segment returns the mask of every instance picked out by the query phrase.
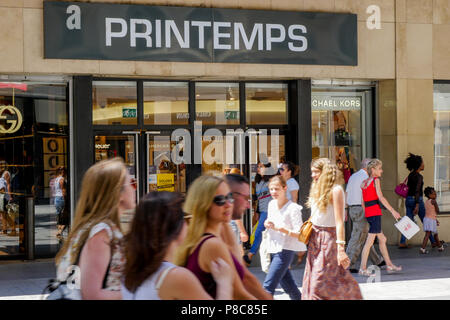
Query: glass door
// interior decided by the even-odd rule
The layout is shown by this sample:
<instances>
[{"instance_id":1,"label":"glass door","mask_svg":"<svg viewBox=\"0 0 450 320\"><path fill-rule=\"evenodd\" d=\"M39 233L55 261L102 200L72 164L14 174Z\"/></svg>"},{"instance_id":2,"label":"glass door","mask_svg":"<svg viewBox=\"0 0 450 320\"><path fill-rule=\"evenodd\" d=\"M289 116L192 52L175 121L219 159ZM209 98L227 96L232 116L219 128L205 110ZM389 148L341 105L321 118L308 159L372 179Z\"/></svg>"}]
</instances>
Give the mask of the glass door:
<instances>
[{"instance_id":1,"label":"glass door","mask_svg":"<svg viewBox=\"0 0 450 320\"><path fill-rule=\"evenodd\" d=\"M137 202L140 196L139 171L139 150L138 146L139 132L129 131L114 133L106 134L101 134L95 135L95 162L98 162L102 160L120 157L124 160L126 166L129 173L136 181L137 186L136 193Z\"/></svg>"},{"instance_id":2,"label":"glass door","mask_svg":"<svg viewBox=\"0 0 450 320\"><path fill-rule=\"evenodd\" d=\"M250 214L244 223L247 229L251 231L258 220L259 215L254 214L258 212L258 203L256 195L256 184L259 179L256 177L258 173L258 164L261 163L265 164L270 163L270 167L265 168L265 175L270 177L278 173L278 165L285 160L285 135L277 130L270 133L266 130L248 130L248 137L249 163L248 178L250 182L250 191L252 204L250 207Z\"/></svg>"},{"instance_id":3,"label":"glass door","mask_svg":"<svg viewBox=\"0 0 450 320\"><path fill-rule=\"evenodd\" d=\"M155 191L166 191L186 193L186 165L182 158L184 145L183 146L181 141L171 141L171 132L151 131L145 132L146 138L146 184L146 192Z\"/></svg>"}]
</instances>

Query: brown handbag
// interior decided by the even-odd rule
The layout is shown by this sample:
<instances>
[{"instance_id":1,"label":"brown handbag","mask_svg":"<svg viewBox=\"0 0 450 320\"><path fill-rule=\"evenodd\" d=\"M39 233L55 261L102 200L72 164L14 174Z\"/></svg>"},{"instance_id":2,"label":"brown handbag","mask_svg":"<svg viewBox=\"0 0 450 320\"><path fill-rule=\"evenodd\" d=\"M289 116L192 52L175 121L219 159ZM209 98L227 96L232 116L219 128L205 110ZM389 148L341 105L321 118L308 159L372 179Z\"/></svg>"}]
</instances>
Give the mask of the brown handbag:
<instances>
[{"instance_id":1,"label":"brown handbag","mask_svg":"<svg viewBox=\"0 0 450 320\"><path fill-rule=\"evenodd\" d=\"M306 245L308 244L310 236L311 236L312 230L313 225L311 221L311 216L308 220L303 223L300 229L298 240Z\"/></svg>"}]
</instances>

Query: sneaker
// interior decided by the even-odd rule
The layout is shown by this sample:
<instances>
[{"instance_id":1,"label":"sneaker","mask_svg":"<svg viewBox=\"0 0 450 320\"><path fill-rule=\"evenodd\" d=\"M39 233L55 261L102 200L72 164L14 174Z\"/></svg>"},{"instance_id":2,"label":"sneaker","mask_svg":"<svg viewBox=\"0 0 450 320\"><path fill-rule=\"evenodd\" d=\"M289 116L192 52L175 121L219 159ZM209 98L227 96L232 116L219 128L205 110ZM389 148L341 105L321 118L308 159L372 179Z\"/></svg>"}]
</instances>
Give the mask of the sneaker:
<instances>
[{"instance_id":1,"label":"sneaker","mask_svg":"<svg viewBox=\"0 0 450 320\"><path fill-rule=\"evenodd\" d=\"M420 248L420 253L423 254L428 254L429 252L429 251L423 248Z\"/></svg>"},{"instance_id":2,"label":"sneaker","mask_svg":"<svg viewBox=\"0 0 450 320\"><path fill-rule=\"evenodd\" d=\"M442 244L441 247L438 248L439 253L440 252L444 251L444 247Z\"/></svg>"}]
</instances>

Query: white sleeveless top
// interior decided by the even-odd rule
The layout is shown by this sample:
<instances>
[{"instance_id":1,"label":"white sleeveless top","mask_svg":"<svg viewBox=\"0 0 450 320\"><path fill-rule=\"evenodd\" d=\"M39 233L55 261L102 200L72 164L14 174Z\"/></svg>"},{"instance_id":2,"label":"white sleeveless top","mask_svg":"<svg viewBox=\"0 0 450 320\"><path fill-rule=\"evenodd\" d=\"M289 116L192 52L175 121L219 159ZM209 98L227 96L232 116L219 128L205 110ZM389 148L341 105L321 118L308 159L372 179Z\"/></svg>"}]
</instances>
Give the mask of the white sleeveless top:
<instances>
[{"instance_id":1,"label":"white sleeveless top","mask_svg":"<svg viewBox=\"0 0 450 320\"><path fill-rule=\"evenodd\" d=\"M55 179L54 186L54 196L57 197L63 197L63 191L60 185L60 182L62 178L64 181L64 177L60 176Z\"/></svg>"},{"instance_id":2,"label":"white sleeveless top","mask_svg":"<svg viewBox=\"0 0 450 320\"><path fill-rule=\"evenodd\" d=\"M161 286L165 278L170 270L177 266L167 261L163 261L161 265L155 273L154 273L141 284L134 293L130 292L122 283L121 291L123 300L161 300L158 293Z\"/></svg>"},{"instance_id":3,"label":"white sleeveless top","mask_svg":"<svg viewBox=\"0 0 450 320\"><path fill-rule=\"evenodd\" d=\"M312 215L311 221L313 225L320 227L336 227L334 208L332 202L330 202L327 207L327 208L326 212L320 212L318 208L315 204L312 205L311 210L311 217ZM339 188L339 189L343 194L345 200L345 196L343 188L339 185L338 185L333 188L334 191L334 188ZM343 206L343 210L345 210L345 201L344 199Z\"/></svg>"},{"instance_id":4,"label":"white sleeveless top","mask_svg":"<svg viewBox=\"0 0 450 320\"><path fill-rule=\"evenodd\" d=\"M108 274L106 280L106 290L115 291L119 291L121 287L120 284L120 279L122 275L125 262L122 245L123 234L120 231L111 221L112 229L108 223L100 222L91 229L87 241L101 231L106 230L110 239L111 251L112 256L110 261ZM62 258L57 268L57 278L60 282L66 280L72 266L70 262L73 249L78 246L78 240L81 234L81 231L88 227L86 225L72 241L71 245L66 253Z\"/></svg>"}]
</instances>

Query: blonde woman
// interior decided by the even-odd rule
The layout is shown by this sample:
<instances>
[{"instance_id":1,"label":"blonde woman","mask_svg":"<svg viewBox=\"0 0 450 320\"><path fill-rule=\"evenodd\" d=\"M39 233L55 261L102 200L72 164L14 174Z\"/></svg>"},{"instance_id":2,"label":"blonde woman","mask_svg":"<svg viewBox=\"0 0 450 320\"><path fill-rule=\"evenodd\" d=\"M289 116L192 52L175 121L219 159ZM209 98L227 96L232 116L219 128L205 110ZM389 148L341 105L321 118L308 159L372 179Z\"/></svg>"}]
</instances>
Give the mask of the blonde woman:
<instances>
[{"instance_id":1,"label":"blonde woman","mask_svg":"<svg viewBox=\"0 0 450 320\"><path fill-rule=\"evenodd\" d=\"M308 251L302 289L302 300L322 300L341 299L345 300L362 299L361 291L358 284L347 269L350 265L350 261L345 251L344 207L345 205L342 172L326 158L320 158L312 161L311 168L312 184L307 205L311 208L311 220L313 228L308 245Z\"/></svg>"},{"instance_id":2,"label":"blonde woman","mask_svg":"<svg viewBox=\"0 0 450 320\"><path fill-rule=\"evenodd\" d=\"M216 283L211 273L211 262L221 258L233 269L233 298L238 300L249 299L255 299L255 297L246 290L242 281L244 277L245 271L238 258L221 238L222 230L228 225L231 220L233 208L233 196L227 184L223 179L212 176L201 176L193 182L188 191L184 205L184 212L193 216L192 217L188 227L186 239L178 249L176 257L176 264L187 268L196 275L205 290L211 297L216 298Z\"/></svg>"},{"instance_id":3,"label":"blonde woman","mask_svg":"<svg viewBox=\"0 0 450 320\"><path fill-rule=\"evenodd\" d=\"M80 272L80 297L75 298L91 300L97 299L112 300L121 299L121 277L124 264L121 241L122 241L122 233L120 225L120 215L135 207L135 182L128 173L123 161L119 157L114 159L101 161L89 168L83 178L80 197L77 205L73 227L64 245L56 257L57 271L57 277L59 281L64 281L67 277L71 266L78 265Z\"/></svg>"},{"instance_id":4,"label":"blonde woman","mask_svg":"<svg viewBox=\"0 0 450 320\"><path fill-rule=\"evenodd\" d=\"M367 270L367 261L370 250L376 237L379 239L379 247L386 264L387 273L394 273L402 270L402 266L395 266L390 259L386 244L386 238L381 229L381 221L382 211L380 206L380 202L392 213L393 217L397 220L401 218L400 214L392 208L388 202L384 197L381 190L381 184L379 178L382 174L382 162L377 159L372 159L366 167L370 177L363 181L361 186L362 192L362 206L365 213L365 216L370 226L368 235L362 253L359 274L366 276L370 276L371 272Z\"/></svg>"}]
</instances>

